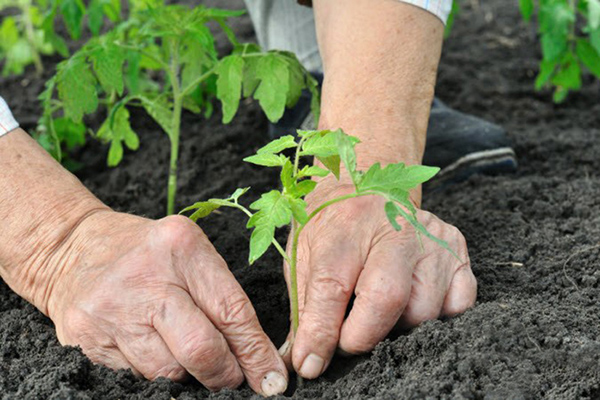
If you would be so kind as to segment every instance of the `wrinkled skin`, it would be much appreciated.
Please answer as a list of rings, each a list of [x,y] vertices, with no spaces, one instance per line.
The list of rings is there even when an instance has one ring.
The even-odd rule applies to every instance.
[[[330,206],[311,221],[300,235],[298,254],[298,274],[300,317],[298,333],[292,348],[286,343],[280,350],[286,360],[303,378],[314,379],[324,372],[337,348],[346,354],[358,354],[370,351],[396,326],[413,327],[424,321],[462,313],[475,303],[477,289],[476,280],[471,270],[466,242],[459,230],[426,211],[418,210],[418,220],[435,236],[446,241],[462,260],[457,260],[452,254],[427,238],[422,238],[422,248],[413,228],[400,217],[401,231],[396,233],[384,214],[384,198],[369,196],[344,201]],[[321,183],[307,199],[310,208],[314,209],[325,201],[353,191],[352,185],[343,185],[329,180]],[[345,318],[346,310],[352,295],[356,297],[349,315]],[[286,277],[289,286],[289,270],[286,265]]]
[[[183,381],[190,374],[210,389],[239,386],[246,378],[255,391],[266,395],[282,392],[287,385],[287,370],[276,349],[261,328],[249,300],[225,264],[198,226],[186,218],[177,216],[155,221],[110,211],[102,211],[86,219],[51,261],[70,266],[63,270],[49,302],[49,315],[55,323],[59,340],[63,345],[79,345],[91,360],[115,368],[129,368],[151,380],[161,376]],[[280,374],[266,383],[266,375],[273,371]]]

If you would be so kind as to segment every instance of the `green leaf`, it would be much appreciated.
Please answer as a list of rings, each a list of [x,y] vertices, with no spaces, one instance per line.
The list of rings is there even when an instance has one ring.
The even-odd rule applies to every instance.
[[[59,96],[63,103],[65,116],[76,122],[80,122],[84,114],[94,112],[98,105],[98,99],[95,87],[97,81],[91,72],[89,67],[81,57],[74,57],[69,60],[59,65],[57,76],[57,87]]]
[[[402,230],[402,226],[398,223],[396,219],[398,215],[397,207],[394,202],[390,201],[386,202],[386,203],[384,208],[388,219],[391,224],[396,231],[400,231]]]
[[[88,7],[88,20],[89,28],[94,36],[100,35],[99,34],[104,22],[104,9],[103,0],[91,0]]]
[[[422,234],[443,248],[447,250],[455,257],[460,260],[457,254],[452,250],[447,242],[436,237],[429,232],[427,230],[418,220],[416,216],[408,213],[396,204],[392,203],[391,207],[386,204],[386,214],[391,223],[390,218],[397,218],[393,215],[393,211],[395,211],[397,216],[401,216],[409,223],[410,223],[417,232],[417,234]],[[396,209],[394,210],[392,209],[392,205]]]
[[[526,22],[530,22],[534,9],[534,4],[533,0],[519,0],[519,8],[523,18]]]
[[[317,182],[310,180],[303,180],[295,185],[290,191],[290,195],[296,198],[304,197],[313,191],[317,187]]]
[[[330,171],[319,167],[317,166],[304,166],[299,172],[299,176],[300,178],[305,177],[314,177],[312,176],[323,177],[329,175]]]
[[[85,136],[86,128],[83,123],[77,123],[67,118],[56,118],[53,122],[55,132],[60,142],[64,142],[66,145],[68,150],[72,150],[77,146],[81,146],[85,144]]]
[[[583,39],[578,39],[577,41],[576,52],[577,56],[582,63],[598,78],[600,78],[600,56],[594,47],[587,41]]]
[[[125,60],[125,55],[123,50],[118,46],[110,44],[102,44],[95,49],[90,56],[90,60],[92,61],[94,70],[102,87],[108,95],[114,91],[121,96],[124,90],[123,71],[123,67]]]
[[[297,146],[297,144],[294,137],[290,135],[286,135],[272,141],[257,151],[257,154],[278,153],[284,150],[289,148],[293,148]]]
[[[559,62],[555,60],[553,61],[541,61],[540,66],[540,71],[535,81],[535,86],[536,90],[540,90],[550,79],[554,73]]]
[[[363,176],[358,185],[359,192],[366,192],[371,191],[385,193],[390,193],[398,190],[407,192],[412,189],[429,180],[439,171],[439,167],[417,166],[406,166],[402,163],[388,165],[382,169],[380,164],[376,163],[370,167],[368,171]]]
[[[355,147],[359,140],[348,135],[346,135],[341,129],[334,132],[336,139],[338,151],[341,160],[344,164],[352,179],[356,186],[359,176],[356,172],[356,165],[357,161],[356,158]]]
[[[188,217],[196,223],[198,219],[203,218],[211,214],[216,209],[220,208],[220,205],[214,203],[209,200],[204,202],[198,202],[182,210],[181,210],[179,214],[185,213],[189,211],[196,210],[193,214]]]
[[[300,155],[305,156],[310,155],[325,158],[333,156],[338,156],[339,154],[337,134],[329,130],[323,130],[314,135],[311,136],[303,143]]]
[[[254,97],[259,103],[269,120],[274,123],[278,121],[283,115],[287,101],[287,97],[289,90],[289,72],[287,63],[275,53],[269,53],[260,58],[256,65],[255,75],[261,81],[254,93]]]
[[[598,53],[600,54],[600,28],[598,28],[598,29],[590,31],[589,34],[590,41],[591,45],[595,48]]]
[[[264,154],[258,154],[244,158],[243,161],[257,165],[269,167],[278,167],[283,166],[287,158],[286,156],[266,153]]]
[[[250,191],[250,187],[245,187],[247,188],[239,188],[234,191],[234,193],[226,200],[230,200],[233,201],[237,203],[237,202],[241,196],[248,192],[249,189]]]
[[[597,30],[600,26],[600,0],[587,0],[588,10],[588,25],[591,30]]]
[[[81,36],[82,28],[82,23],[83,17],[85,13],[85,6],[81,0],[61,0],[60,5],[60,10],[64,20],[66,26],[69,33],[73,39],[77,39]]]
[[[339,181],[340,175],[340,168],[341,160],[339,155],[333,155],[335,156],[325,157],[317,157],[318,161],[321,162]]]
[[[293,176],[293,172],[294,168],[290,160],[288,158],[283,165],[280,175],[280,179],[282,183],[284,190],[288,192],[292,191],[295,185],[295,181]]]
[[[275,227],[280,227],[289,224],[291,221],[292,214],[290,205],[286,197],[280,192],[276,190],[273,190],[262,195],[260,199],[251,204],[250,209],[259,211],[255,215],[255,221],[251,223],[252,219],[248,223],[249,227],[256,226],[256,220],[259,220],[261,224],[269,224]]]
[[[314,117],[314,125],[317,126],[319,125],[320,113],[320,94],[318,86],[318,82],[311,74],[307,73],[306,76],[306,83],[309,90],[311,94],[311,111]]]
[[[560,67],[558,71],[551,80],[553,85],[561,87],[565,89],[580,89],[581,85],[581,70],[579,64],[577,60],[573,54],[568,53],[563,60]]]
[[[111,142],[107,163],[111,167],[115,167],[121,162],[123,155],[123,148],[122,143],[124,142],[127,147],[132,150],[137,150],[139,147],[139,139],[137,135],[131,128],[129,119],[130,115],[126,107],[122,106],[115,106],[119,108],[114,113],[113,118],[108,118],[102,125],[98,131],[97,137],[102,140]]]
[[[222,102],[223,108],[223,124],[229,123],[232,120],[238,109],[241,95],[242,95],[242,78],[244,65],[244,61],[241,56],[236,55],[232,55],[222,59],[217,68],[218,79],[217,80],[217,98]]]
[[[542,35],[541,39],[544,61],[550,61],[555,60],[562,56],[567,49],[568,41],[568,37],[571,25],[575,20],[575,10],[570,7],[566,2],[552,2],[541,5],[539,16],[539,28]]]
[[[172,124],[172,110],[169,104],[158,97],[153,98],[139,95],[139,98],[142,102],[143,106],[148,113],[161,127],[165,131],[169,137],[173,136],[174,128]]]
[[[303,199],[295,198],[288,198],[293,216],[295,220],[301,224],[305,224],[308,220],[307,207],[307,203]]]
[[[274,238],[275,231],[275,227],[271,225],[263,224],[259,224],[253,231],[251,235],[250,242],[249,264],[251,265],[265,253],[271,245]]]

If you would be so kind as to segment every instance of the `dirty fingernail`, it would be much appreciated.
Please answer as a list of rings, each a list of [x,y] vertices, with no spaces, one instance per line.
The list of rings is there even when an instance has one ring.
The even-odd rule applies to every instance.
[[[288,352],[290,345],[289,339],[280,347],[278,351],[281,356],[283,356]]]
[[[283,375],[278,372],[273,371],[268,373],[267,373],[262,382],[261,387],[262,391],[265,396],[271,396],[283,393],[287,388],[288,383],[286,379]]]
[[[323,358],[313,353],[312,353],[307,356],[302,365],[298,373],[303,377],[307,379],[314,379],[318,377],[321,373],[324,367],[325,363]]]

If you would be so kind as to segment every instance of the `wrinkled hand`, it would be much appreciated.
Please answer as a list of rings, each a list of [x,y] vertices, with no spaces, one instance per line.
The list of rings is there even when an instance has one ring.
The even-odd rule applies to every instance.
[[[421,248],[413,228],[402,219],[397,220],[403,228],[400,232],[395,231],[385,216],[383,199],[376,197],[361,197],[338,203],[326,209],[306,226],[300,237],[298,253],[298,275],[300,314],[299,327],[291,355],[288,342],[279,350],[289,363],[290,357],[294,368],[302,376],[308,379],[316,378],[326,369],[337,347],[346,353],[357,354],[370,351],[397,325],[412,327],[424,321],[463,312],[475,303],[477,282],[471,271],[466,242],[459,230],[426,211],[418,210],[418,220],[435,236],[446,241],[461,259],[462,264],[446,250],[427,238],[423,238]],[[314,208],[326,200],[354,191],[352,187],[323,181],[307,199],[310,208]],[[345,318],[348,304],[353,293],[356,297],[349,315]],[[289,270],[286,265],[286,276],[289,285]]]
[[[111,367],[129,369],[150,379],[162,376],[182,381],[189,373],[210,389],[239,386],[246,379],[254,390],[266,396],[283,392],[287,385],[287,370],[276,349],[262,330],[249,300],[207,238],[197,226],[184,217],[169,217],[156,221],[104,210],[85,219],[50,262],[49,267],[64,266],[50,297],[48,312],[55,324],[60,342],[65,345],[79,345],[91,360]]]

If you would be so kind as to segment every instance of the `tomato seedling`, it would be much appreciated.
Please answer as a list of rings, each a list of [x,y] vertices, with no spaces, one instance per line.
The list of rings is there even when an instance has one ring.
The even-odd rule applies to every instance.
[[[240,15],[244,12],[214,9],[198,6],[192,9],[177,5],[143,6],[133,12],[131,18],[100,37],[93,38],[69,59],[58,65],[56,74],[47,84],[47,88],[41,96],[45,109],[39,128],[54,138],[53,153],[60,158],[61,139],[73,143],[84,141],[85,129],[83,122],[84,115],[96,112],[101,105],[106,111],[106,119],[96,133],[96,137],[110,144],[108,166],[116,166],[122,161],[125,146],[133,151],[139,147],[139,138],[130,125],[130,107],[142,107],[158,124],[167,135],[171,144],[168,186],[167,215],[174,212],[177,183],[177,170],[182,113],[184,109],[197,114],[203,112],[206,117],[212,113],[214,96],[222,103],[223,123],[229,123],[237,112],[241,98],[252,97],[258,101],[270,121],[278,121],[286,108],[295,105],[305,88],[313,93],[313,112],[319,112],[317,82],[303,67],[292,53],[281,51],[261,52],[257,45],[239,43],[226,22],[227,18]],[[227,36],[233,47],[232,54],[219,59],[213,35],[208,27],[208,23],[216,23]]]
[[[280,178],[282,189],[267,192],[247,208],[239,203],[240,198],[249,188],[238,189],[228,198],[202,201],[184,209],[181,213],[193,212],[189,217],[195,221],[222,207],[237,208],[248,216],[247,228],[253,229],[250,240],[249,264],[253,264],[273,245],[290,267],[290,298],[292,313],[292,328],[295,335],[299,322],[299,313],[297,275],[297,254],[300,235],[307,225],[323,210],[342,201],[363,196],[379,196],[385,199],[385,213],[392,226],[399,231],[402,227],[397,221],[398,216],[404,218],[415,230],[418,235],[423,235],[452,252],[447,243],[430,234],[417,218],[417,210],[410,200],[408,192],[430,179],[440,170],[436,167],[420,166],[407,166],[402,163],[390,164],[382,168],[379,163],[373,165],[365,172],[357,170],[355,148],[359,140],[340,131],[298,131],[298,138],[289,135],[273,141],[257,151],[255,155],[245,158],[244,161],[261,166],[281,168]],[[353,192],[327,201],[308,210],[305,197],[317,187],[318,182],[310,178],[317,177],[322,178],[332,174],[339,180],[342,164],[355,187]],[[291,225],[291,243],[289,254],[275,238],[275,229]],[[315,157],[322,166],[312,165],[300,166],[301,157]],[[281,153],[288,149],[294,149],[293,159]]]
[[[83,29],[83,22],[86,16],[90,30],[94,35],[98,35],[103,25],[105,17],[116,23],[120,19],[121,7],[120,0],[92,0],[86,8],[82,0],[0,0],[0,11],[8,11],[11,15],[3,17],[0,26],[0,60],[4,61],[3,75],[22,74],[28,65],[33,64],[39,76],[44,70],[41,55],[51,55],[57,53],[64,57],[68,57],[69,51],[64,38],[55,31],[55,22],[60,16],[72,40],[77,39],[81,36]]]
[[[554,87],[553,101],[559,103],[565,100],[570,90],[579,90],[582,85],[582,71],[583,67],[587,68],[595,77],[600,79],[600,0],[538,0],[537,5],[538,30],[540,35],[543,58],[540,64],[540,71],[534,84],[537,90],[549,85]],[[531,21],[536,7],[534,0],[519,0],[519,6],[523,17],[526,22]]]

